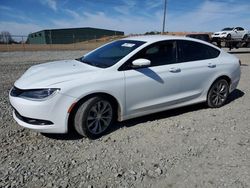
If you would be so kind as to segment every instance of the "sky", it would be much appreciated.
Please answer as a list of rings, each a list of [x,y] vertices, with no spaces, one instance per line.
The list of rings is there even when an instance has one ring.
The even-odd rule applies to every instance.
[[[150,31],[161,31],[162,29],[164,0],[0,0],[0,31],[8,31],[13,35],[27,35],[32,32],[47,29],[61,28],[92,27],[123,31],[127,34],[138,34]],[[250,30],[250,0],[167,0],[166,31],[206,32],[212,32],[220,30],[225,27],[229,27],[240,26]]]

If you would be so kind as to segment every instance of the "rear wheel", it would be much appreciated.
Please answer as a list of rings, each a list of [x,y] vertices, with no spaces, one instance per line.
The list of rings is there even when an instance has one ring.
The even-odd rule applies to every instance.
[[[228,82],[224,79],[220,79],[216,81],[215,81],[211,87],[208,93],[207,101],[207,105],[212,108],[218,108],[224,105],[228,97],[229,91],[229,86]]]
[[[91,98],[83,103],[78,109],[75,116],[74,121],[74,126],[76,130],[80,135],[91,138],[97,138],[103,135],[108,129],[113,122],[114,116],[114,109],[110,101],[102,97],[96,96],[98,97],[95,97]]]

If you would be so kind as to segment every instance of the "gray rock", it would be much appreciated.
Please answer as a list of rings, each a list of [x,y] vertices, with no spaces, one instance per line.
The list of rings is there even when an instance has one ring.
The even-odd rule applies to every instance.
[[[158,175],[161,175],[162,174],[162,170],[158,167],[155,171]]]
[[[133,175],[136,175],[136,172],[132,170],[129,170],[129,173]]]

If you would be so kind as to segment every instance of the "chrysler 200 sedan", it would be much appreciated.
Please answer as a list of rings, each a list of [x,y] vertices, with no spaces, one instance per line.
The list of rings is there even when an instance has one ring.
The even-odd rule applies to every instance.
[[[93,138],[103,135],[112,125],[115,120],[121,121],[153,113],[197,103],[206,102],[209,107],[216,108],[223,106],[229,95],[238,85],[240,78],[240,60],[234,56],[208,43],[195,39],[183,37],[159,36],[141,36],[118,40],[107,44],[75,60],[67,60],[51,62],[33,66],[26,71],[15,83],[9,94],[10,102],[13,108],[14,119],[22,126],[44,133],[67,133],[71,125],[81,135]]]

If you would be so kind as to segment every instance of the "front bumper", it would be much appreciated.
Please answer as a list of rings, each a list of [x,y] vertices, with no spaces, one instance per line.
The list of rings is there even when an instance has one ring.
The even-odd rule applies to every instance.
[[[214,39],[223,39],[227,38],[227,34],[222,34],[224,35],[221,34],[219,35],[213,35],[211,36],[213,40]]]
[[[67,133],[68,129],[68,110],[72,104],[76,101],[76,98],[64,95],[60,93],[58,93],[50,99],[43,101],[34,101],[21,98],[17,97],[13,97],[9,95],[10,102],[13,108],[14,108],[13,112],[13,116],[17,123],[22,126],[39,132],[48,133]]]

